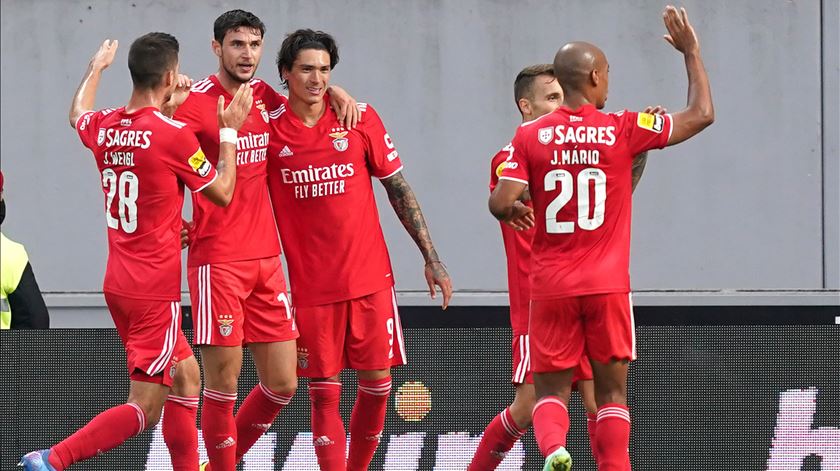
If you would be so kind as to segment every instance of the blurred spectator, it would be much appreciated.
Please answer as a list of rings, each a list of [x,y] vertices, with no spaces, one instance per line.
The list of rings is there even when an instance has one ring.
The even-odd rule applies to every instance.
[[[49,328],[49,315],[23,245],[9,239],[0,232],[0,329],[44,329]],[[0,170],[0,225],[5,218],[6,205],[3,193],[3,174]]]

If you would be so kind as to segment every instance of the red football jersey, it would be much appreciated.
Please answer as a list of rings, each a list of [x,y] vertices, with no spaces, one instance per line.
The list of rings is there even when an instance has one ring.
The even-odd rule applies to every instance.
[[[262,80],[252,79],[251,84],[253,89],[254,105],[248,118],[238,133],[236,162],[237,166],[236,185],[232,200],[227,207],[219,207],[200,195],[193,195],[193,218],[195,226],[188,254],[188,266],[197,266],[212,263],[249,260],[280,255],[280,248],[266,184],[266,159],[269,137],[269,110],[275,109],[286,100]],[[224,95],[226,107],[233,98],[220,84],[216,76],[212,75],[205,79],[194,83],[188,98],[176,111],[175,118],[186,123],[196,136],[211,163],[215,166],[218,162],[219,132],[217,117],[217,102],[220,95]]]
[[[286,253],[293,303],[298,306],[313,306],[357,298],[391,287],[394,283],[390,261],[380,223],[372,186],[371,176],[381,179],[394,175],[402,169],[401,159],[373,106],[361,103],[362,118],[357,127],[349,132],[344,128],[327,101],[325,113],[315,127],[309,128],[292,112],[283,106],[273,114],[268,167],[269,187],[281,240]]]
[[[500,177],[528,184],[535,210],[536,230],[532,251],[531,282],[531,299],[542,299],[630,291],[629,264],[632,192],[631,183],[632,162],[635,155],[647,150],[665,147],[671,131],[671,115],[653,115],[628,111],[607,114],[587,105],[573,111],[564,107],[520,126],[512,143],[514,150]]]
[[[105,199],[105,211],[108,230],[109,253],[104,283],[104,291],[127,297],[168,301],[180,299],[181,262],[180,228],[185,184],[194,192],[201,191],[216,178],[216,170],[206,159],[194,135],[181,123],[168,118],[150,106],[128,114],[124,108],[86,112],[77,121],[76,128],[83,144],[92,151],[100,171]]]
[[[534,228],[523,231],[518,231],[503,223],[500,223],[507,262],[507,271],[510,312],[510,321],[514,336],[524,335],[528,333],[530,294],[529,273],[532,243],[535,232]],[[491,162],[490,191],[492,192],[496,186],[506,163],[513,151],[513,147],[509,144],[497,153],[493,158]],[[524,203],[531,206],[531,201]]]

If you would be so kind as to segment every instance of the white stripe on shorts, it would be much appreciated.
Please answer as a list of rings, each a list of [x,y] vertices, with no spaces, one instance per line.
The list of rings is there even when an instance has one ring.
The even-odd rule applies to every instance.
[[[635,360],[637,358],[636,343],[635,325],[632,296],[632,293],[628,293],[629,310],[630,314],[631,344],[631,360]]]
[[[392,294],[393,314],[394,322],[395,340],[397,343],[401,361],[402,364],[407,364],[407,359],[404,342],[401,323],[398,311],[398,308],[396,298],[395,290],[392,286]]]
[[[161,351],[157,358],[150,365],[146,372],[150,376],[154,376],[162,372],[169,363],[171,358],[178,335],[180,307],[179,302],[171,302],[170,305],[171,316],[169,328],[167,330]]]

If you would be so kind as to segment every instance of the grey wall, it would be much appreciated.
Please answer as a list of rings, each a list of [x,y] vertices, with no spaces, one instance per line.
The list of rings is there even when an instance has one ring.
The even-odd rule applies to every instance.
[[[102,211],[103,199],[94,164],[66,121],[68,104],[91,55],[105,37],[122,41],[114,66],[105,73],[97,106],[123,105],[131,92],[126,60],[128,46],[135,37],[152,30],[170,31],[181,40],[181,70],[199,79],[215,71],[217,64],[209,49],[213,19],[225,10],[238,7],[256,12],[268,25],[267,46],[259,76],[277,85],[273,57],[285,32],[304,26],[333,32],[343,49],[333,81],[378,108],[406,163],[406,174],[421,201],[435,241],[459,291],[491,292],[505,290],[504,261],[498,227],[486,209],[489,157],[510,139],[519,120],[512,98],[512,79],[524,65],[551,60],[556,49],[565,41],[583,39],[601,45],[611,62],[610,110],[660,104],[677,111],[685,102],[686,82],[682,57],[662,40],[661,1],[518,1],[442,0],[334,1],[143,2],[3,0],[1,16],[2,168],[6,176],[8,214],[3,233],[26,244],[43,290],[53,292],[99,292],[107,249]],[[684,2],[699,34],[718,112],[715,125],[690,142],[653,154],[635,197],[632,276],[636,290],[815,290],[840,288],[838,219],[840,187],[838,145],[838,0],[688,1]],[[423,290],[421,257],[382,197],[383,221],[401,291]]]

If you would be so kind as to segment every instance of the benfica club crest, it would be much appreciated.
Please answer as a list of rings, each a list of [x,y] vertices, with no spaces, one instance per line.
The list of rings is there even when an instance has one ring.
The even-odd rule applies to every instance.
[[[264,103],[257,103],[256,106],[260,111],[260,115],[267,124],[269,121],[269,113],[265,110],[266,107]]]
[[[230,336],[232,332],[234,320],[233,315],[229,314],[227,315],[221,314],[217,318],[219,325],[219,330],[221,335],[225,337]]]
[[[545,127],[538,130],[538,139],[542,144],[546,145],[552,140],[553,134],[553,127]]]
[[[100,145],[100,146],[104,144],[106,134],[106,130],[103,128],[99,128],[97,139],[97,144]]]
[[[309,354],[307,348],[298,348],[297,351],[298,363],[298,367],[302,369],[306,369],[309,365],[308,358]]]
[[[349,131],[342,131],[338,132],[333,132],[328,135],[333,138],[333,145],[337,152],[344,152],[349,146],[349,141],[346,137]]]

